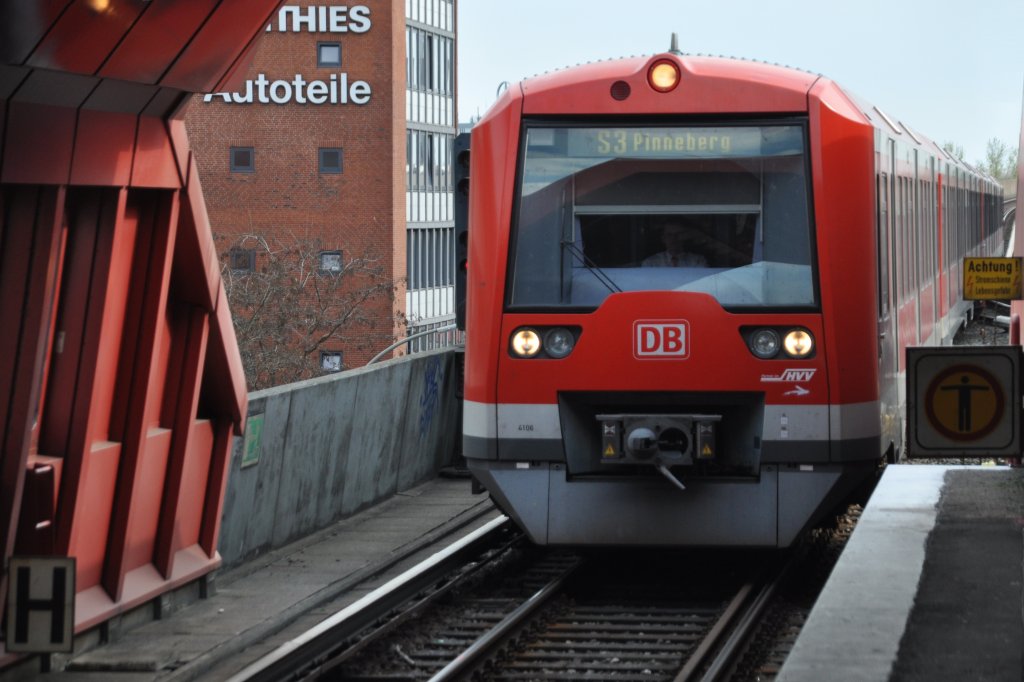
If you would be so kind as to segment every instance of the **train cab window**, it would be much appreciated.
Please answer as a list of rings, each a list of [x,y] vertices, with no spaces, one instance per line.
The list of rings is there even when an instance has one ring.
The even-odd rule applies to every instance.
[[[707,292],[726,308],[807,307],[816,305],[804,126],[797,123],[782,125],[701,127],[526,127],[508,302],[510,308],[562,306],[593,309],[612,293],[642,289]]]

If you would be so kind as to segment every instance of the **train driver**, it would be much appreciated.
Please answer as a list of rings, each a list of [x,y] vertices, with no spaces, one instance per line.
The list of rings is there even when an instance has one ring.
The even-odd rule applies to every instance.
[[[660,236],[665,250],[654,254],[644,259],[642,263],[642,267],[707,267],[707,262],[704,256],[687,250],[687,229],[678,218],[670,218],[663,223]]]

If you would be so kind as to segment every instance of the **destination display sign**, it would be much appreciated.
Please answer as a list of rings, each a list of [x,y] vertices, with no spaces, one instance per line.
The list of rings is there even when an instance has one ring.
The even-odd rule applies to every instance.
[[[963,265],[963,300],[1024,300],[1024,289],[1022,289],[1022,259],[1018,257],[1005,258],[979,257],[965,257]]]
[[[748,126],[724,127],[631,127],[567,128],[567,156],[579,158],[721,158],[778,156],[802,154],[804,149],[803,129],[799,126]],[[557,146],[553,129],[530,130],[529,142],[532,153],[547,145]]]

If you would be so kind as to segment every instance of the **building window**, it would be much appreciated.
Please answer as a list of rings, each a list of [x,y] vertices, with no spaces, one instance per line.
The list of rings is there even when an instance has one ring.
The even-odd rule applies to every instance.
[[[343,163],[343,152],[341,148],[319,148],[319,169],[320,173],[329,174],[338,174],[342,173]]]
[[[452,161],[451,147],[455,136],[412,129],[407,129],[406,159],[407,189],[413,191],[448,191],[452,189],[450,168]]]
[[[343,364],[343,355],[341,351],[320,351],[320,365],[323,372],[336,372],[341,371]]]
[[[254,172],[254,147],[230,147],[230,170],[233,172],[246,172],[250,173]]]
[[[337,42],[318,42],[317,47],[317,67],[326,67],[341,66],[341,44]]]
[[[321,272],[333,274],[340,274],[343,269],[342,251],[338,250],[322,251],[319,255],[320,266],[319,268]]]
[[[413,27],[406,27],[406,87],[413,90],[433,92],[449,96],[454,95],[454,42],[451,38]]]
[[[245,272],[251,272],[255,270],[255,251],[251,249],[231,248],[228,254],[229,267],[231,271],[240,273]]]

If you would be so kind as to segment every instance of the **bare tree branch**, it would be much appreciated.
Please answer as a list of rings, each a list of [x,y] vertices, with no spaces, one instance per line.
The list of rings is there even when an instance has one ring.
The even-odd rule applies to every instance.
[[[324,248],[319,239],[300,238],[290,233],[269,235],[252,233],[234,237],[215,235],[221,257],[222,276],[235,324],[237,338],[250,389],[255,390],[321,375],[319,350],[343,350],[348,352],[381,348],[393,340],[395,283],[385,277],[384,258],[374,253],[344,254],[340,272],[320,270],[320,255]],[[232,252],[237,249],[255,252],[255,266],[252,270],[232,268]],[[240,264],[249,263],[245,254]]]

